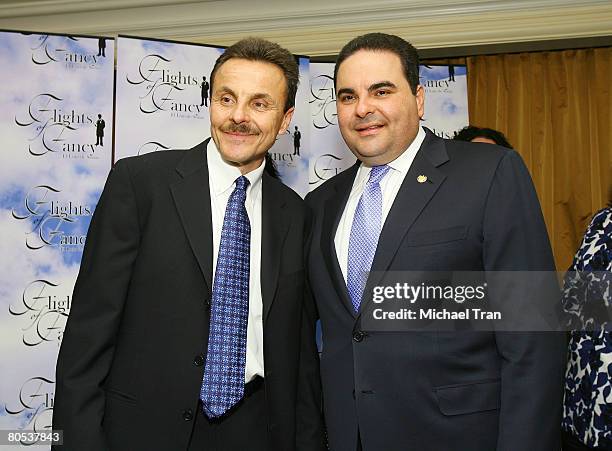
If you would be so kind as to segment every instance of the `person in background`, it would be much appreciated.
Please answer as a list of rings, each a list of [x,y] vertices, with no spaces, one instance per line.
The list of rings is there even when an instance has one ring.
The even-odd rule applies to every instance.
[[[594,215],[565,278],[563,304],[564,310],[576,320],[578,327],[570,333],[567,367],[565,381],[562,427],[563,433],[563,451],[612,450],[612,339],[611,324],[606,321],[612,305],[612,187],[611,185],[608,205]]]
[[[513,150],[513,148],[502,132],[489,128],[483,128],[470,125],[465,127],[456,133],[453,139],[468,142],[480,142],[499,145]]]

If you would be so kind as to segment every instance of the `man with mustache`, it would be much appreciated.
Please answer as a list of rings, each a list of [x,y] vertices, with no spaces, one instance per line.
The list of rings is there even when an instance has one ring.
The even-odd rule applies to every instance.
[[[424,112],[424,89],[419,83],[417,50],[398,36],[377,33],[356,37],[341,50],[334,70],[339,128],[347,145],[360,161],[309,194],[306,199],[314,214],[308,265],[310,282],[321,319],[323,345],[321,358],[324,410],[330,448],[335,451],[524,451],[558,451],[559,444],[564,352],[564,338],[558,335],[488,329],[483,331],[445,331],[434,322],[427,331],[412,331],[373,321],[373,287],[390,287],[395,273],[407,277],[421,272],[435,276],[438,271],[554,271],[554,262],[538,200],[528,172],[518,154],[507,148],[441,139],[418,124]],[[511,284],[508,298],[488,297],[493,307],[512,309],[505,302],[518,300]]]
[[[293,114],[299,73],[294,56],[276,44],[251,37],[231,46],[217,59],[211,75],[211,137],[192,149],[154,153],[120,160],[111,171],[92,221],[57,366],[57,379],[53,426],[64,431],[62,450],[236,450],[320,450],[324,448],[320,410],[320,391],[312,305],[304,294],[304,242],[307,217],[303,202],[297,195],[264,170],[266,155],[278,135],[285,133]]]

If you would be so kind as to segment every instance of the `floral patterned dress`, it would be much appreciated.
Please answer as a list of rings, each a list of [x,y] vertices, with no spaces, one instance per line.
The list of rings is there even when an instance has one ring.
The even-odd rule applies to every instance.
[[[568,364],[565,379],[563,415],[562,428],[590,447],[598,447],[612,451],[612,323],[604,321],[612,310],[612,208],[605,208],[595,215],[588,228],[565,279],[563,304],[565,310],[584,330],[571,332],[569,344]]]

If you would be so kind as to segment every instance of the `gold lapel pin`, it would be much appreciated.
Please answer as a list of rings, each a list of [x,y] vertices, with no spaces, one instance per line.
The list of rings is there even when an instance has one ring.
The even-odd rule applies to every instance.
[[[425,183],[428,179],[426,175],[419,175],[417,178],[417,182],[420,183]]]

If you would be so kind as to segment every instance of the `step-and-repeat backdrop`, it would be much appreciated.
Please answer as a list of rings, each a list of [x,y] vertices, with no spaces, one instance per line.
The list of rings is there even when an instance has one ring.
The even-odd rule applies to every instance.
[[[0,430],[46,430],[50,428],[53,405],[55,362],[65,324],[70,311],[72,290],[75,282],[90,220],[111,165],[112,147],[114,57],[114,40],[104,39],[2,32],[0,37],[0,133],[2,147],[0,161]],[[50,447],[29,446],[29,449],[46,449]],[[32,445],[30,441],[24,440],[23,445]]]
[[[3,149],[0,153],[0,430],[47,431],[51,428],[55,379],[55,366],[89,223],[113,160],[158,151],[192,147],[209,137],[210,73],[217,57],[225,50],[218,47],[126,37],[114,39],[11,32],[0,32],[0,133]],[[355,162],[337,130],[332,63],[311,63],[307,57],[297,56],[301,73],[295,113],[287,133],[279,137],[270,152],[284,181],[302,196]],[[468,123],[466,70],[464,66],[421,66],[421,84],[426,88],[426,112],[422,123],[441,136],[448,137]],[[50,449],[30,440],[12,448]],[[118,63],[114,68],[115,49]]]

